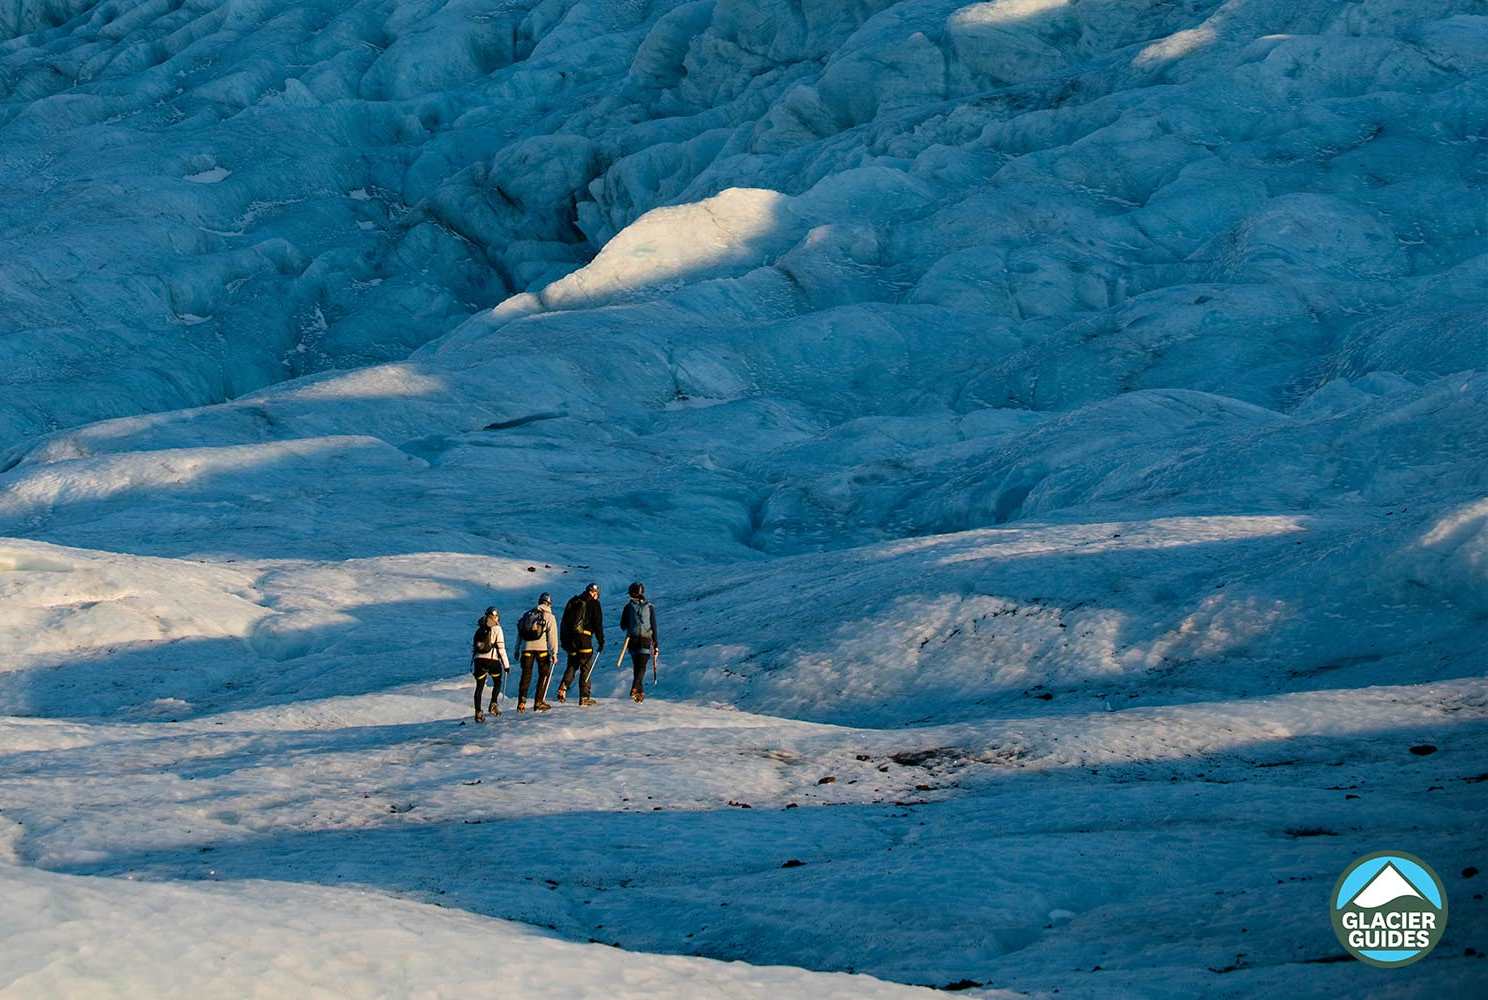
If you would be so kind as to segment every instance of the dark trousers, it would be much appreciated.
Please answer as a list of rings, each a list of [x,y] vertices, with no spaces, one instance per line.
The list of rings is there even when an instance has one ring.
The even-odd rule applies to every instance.
[[[580,699],[592,698],[591,680],[596,656],[594,650],[580,652],[569,652],[567,656],[567,666],[560,685],[565,689],[571,689],[576,673],[579,679]]]
[[[629,651],[632,659],[633,675],[632,691],[644,691],[644,682],[645,672],[651,657],[651,647],[647,645],[639,649],[632,646]]]
[[[475,680],[474,707],[477,712],[480,712],[482,695],[488,676],[492,686],[490,701],[491,710],[495,712],[504,679],[504,671],[498,661],[490,660],[475,660],[473,670]]]
[[[532,676],[532,669],[535,660],[539,669],[537,681],[534,691],[534,700],[538,702],[545,701],[548,686],[550,682],[552,670],[552,659],[547,652],[531,650],[520,653],[520,662],[521,670],[519,686],[519,699],[526,700]]]

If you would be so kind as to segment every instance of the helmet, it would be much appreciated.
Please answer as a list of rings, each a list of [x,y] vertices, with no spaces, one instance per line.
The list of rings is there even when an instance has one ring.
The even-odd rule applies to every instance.
[[[540,594],[537,604],[542,605],[552,605],[552,597],[550,592],[544,592]]]
[[[645,593],[644,584],[638,581],[629,584],[628,592],[631,597],[644,597]]]
[[[486,608],[483,617],[494,617],[499,619],[499,611],[496,607],[492,606]]]

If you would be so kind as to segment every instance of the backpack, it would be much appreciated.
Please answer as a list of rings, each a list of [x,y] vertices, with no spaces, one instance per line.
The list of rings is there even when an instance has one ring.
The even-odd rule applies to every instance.
[[[627,633],[631,639],[648,640],[652,639],[654,618],[649,603],[643,600],[638,601],[632,600],[628,606],[628,622]]]
[[[566,646],[574,644],[580,637],[580,632],[588,629],[587,619],[588,615],[588,603],[582,595],[577,595],[569,600],[565,607],[560,628],[560,639]]]
[[[534,642],[543,638],[547,631],[547,625],[545,616],[541,609],[534,607],[523,614],[517,624],[517,631],[519,636],[523,641]]]
[[[472,647],[472,654],[477,656],[491,651],[495,645],[490,627],[482,623],[478,627],[473,638]]]

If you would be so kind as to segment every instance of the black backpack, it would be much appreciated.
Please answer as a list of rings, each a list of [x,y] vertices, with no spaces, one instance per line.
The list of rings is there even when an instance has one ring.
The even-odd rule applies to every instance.
[[[480,623],[474,635],[472,646],[472,656],[489,653],[495,645],[491,628],[483,623]]]
[[[543,638],[547,631],[546,617],[541,609],[534,607],[523,614],[517,625],[518,636],[524,641],[537,641]]]
[[[587,628],[588,604],[582,593],[570,599],[565,607],[560,628],[560,638],[564,643],[573,644],[579,637],[579,633]]]

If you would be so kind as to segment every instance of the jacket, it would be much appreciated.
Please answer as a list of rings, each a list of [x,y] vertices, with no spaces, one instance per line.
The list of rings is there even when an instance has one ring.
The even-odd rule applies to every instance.
[[[497,661],[504,669],[509,664],[503,630],[499,624],[493,627],[480,623],[477,628],[472,647],[474,659]],[[490,646],[483,652],[481,646]]]
[[[621,614],[620,627],[627,635],[633,635],[643,622],[649,624],[652,644],[659,647],[659,637],[654,606],[644,599],[630,598]],[[644,614],[645,618],[637,617]]]
[[[560,643],[565,651],[571,653],[587,653],[596,649],[594,640],[598,639],[598,646],[602,648],[604,644],[604,634],[601,605],[598,599],[588,597],[587,593],[580,593],[569,600],[565,606],[560,633]]]
[[[519,634],[518,654],[529,652],[545,652],[556,659],[558,648],[558,625],[550,605],[539,605],[538,609],[542,613],[546,626],[544,633],[541,637],[535,640],[521,639]]]

